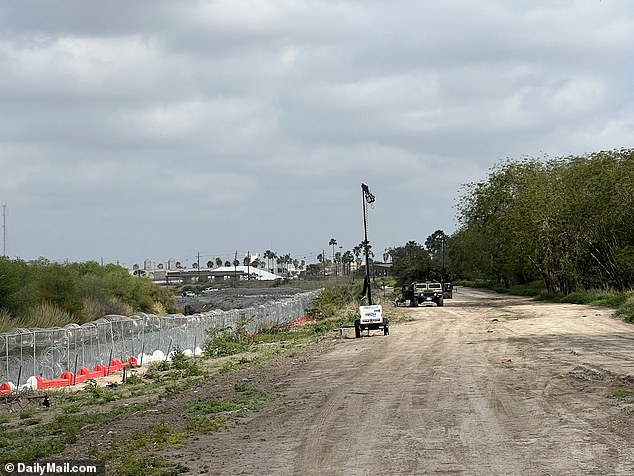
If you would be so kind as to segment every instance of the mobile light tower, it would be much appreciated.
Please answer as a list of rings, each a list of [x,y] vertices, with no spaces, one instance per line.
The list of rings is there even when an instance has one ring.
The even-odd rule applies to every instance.
[[[363,290],[363,294],[367,293],[368,305],[372,305],[371,286],[369,264],[369,245],[367,231],[367,206],[375,202],[375,196],[370,191],[368,187],[365,183],[361,183],[362,193],[363,214],[364,232],[364,239],[365,269],[366,273]]]
[[[367,206],[375,202],[375,198],[366,184],[361,183],[362,193],[363,212],[364,226],[364,240],[363,242],[365,254],[365,263],[366,273],[364,281],[363,295],[367,293],[367,306],[360,306],[360,318],[355,320],[354,324],[355,330],[355,338],[360,338],[362,330],[367,330],[369,335],[371,330],[377,329],[382,330],[384,335],[389,335],[389,320],[382,315],[382,309],[381,305],[372,305],[371,286],[369,264],[369,243],[367,235]]]

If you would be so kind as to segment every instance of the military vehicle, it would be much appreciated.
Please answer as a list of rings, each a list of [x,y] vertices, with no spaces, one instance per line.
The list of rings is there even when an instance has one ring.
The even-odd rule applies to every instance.
[[[419,305],[436,304],[436,306],[441,307],[444,305],[444,292],[443,285],[438,282],[419,282],[404,286],[403,285],[401,297],[395,300],[395,305],[398,306],[407,302],[414,307]]]

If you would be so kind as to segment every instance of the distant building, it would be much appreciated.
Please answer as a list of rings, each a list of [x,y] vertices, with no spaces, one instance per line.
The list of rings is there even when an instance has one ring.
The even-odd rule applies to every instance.
[[[274,280],[282,278],[282,277],[258,268],[250,266],[223,266],[216,268],[183,268],[163,270],[157,270],[150,274],[158,282],[165,282],[173,284],[180,283],[197,283],[204,279],[208,282],[218,280],[231,280],[235,279],[242,280]]]
[[[390,276],[392,268],[392,263],[372,262],[370,264],[370,269],[371,275],[376,276]],[[358,269],[363,273],[365,273],[365,265],[363,263]]]

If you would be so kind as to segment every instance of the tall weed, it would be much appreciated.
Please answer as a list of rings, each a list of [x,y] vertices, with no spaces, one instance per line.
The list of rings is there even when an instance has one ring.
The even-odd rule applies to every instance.
[[[4,309],[0,308],[0,332],[16,327],[15,321],[10,313]]]
[[[45,327],[62,327],[74,321],[71,314],[57,305],[44,301],[30,308],[20,317],[19,322],[24,325],[20,327],[36,327],[40,328]]]
[[[617,310],[617,314],[623,317],[626,321],[630,322],[634,322],[634,292],[630,291],[631,292],[626,293],[625,299],[623,303],[619,307]]]

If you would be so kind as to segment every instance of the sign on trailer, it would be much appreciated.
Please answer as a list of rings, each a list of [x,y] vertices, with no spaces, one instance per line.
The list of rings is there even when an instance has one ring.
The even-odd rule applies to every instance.
[[[360,320],[361,324],[376,323],[381,323],[383,319],[382,312],[382,305],[373,305],[371,306],[360,306]]]

